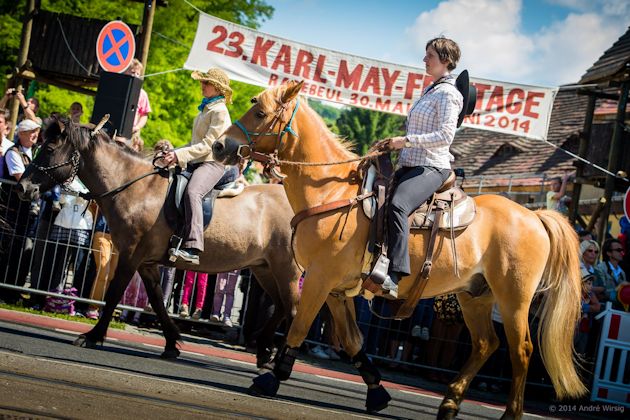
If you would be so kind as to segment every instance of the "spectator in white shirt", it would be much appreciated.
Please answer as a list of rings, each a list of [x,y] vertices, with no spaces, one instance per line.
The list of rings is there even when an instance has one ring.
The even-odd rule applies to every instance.
[[[0,265],[3,271],[4,281],[20,287],[24,284],[29,267],[30,255],[30,249],[24,249],[24,255],[22,253],[29,225],[29,203],[22,202],[18,197],[13,183],[4,182],[1,186],[0,202],[2,206],[2,216],[6,223],[0,233]],[[37,141],[40,128],[38,124],[31,120],[22,120],[17,127],[18,143],[8,148],[4,156],[3,169],[5,179],[19,181],[32,157],[32,147]],[[14,301],[16,296],[6,295],[8,301]]]
[[[401,150],[398,162],[400,167],[395,173],[394,190],[388,211],[388,255],[390,259],[389,274],[382,286],[386,296],[397,298],[399,279],[410,274],[410,263],[408,247],[408,218],[411,213],[430,197],[446,180],[450,174],[453,157],[449,150],[456,131],[459,115],[463,107],[463,97],[455,85],[455,78],[451,74],[458,62],[461,54],[459,47],[454,41],[440,36],[427,42],[424,60],[427,73],[434,78],[433,84],[426,88],[422,95],[414,104],[409,112],[406,124],[406,136],[393,138],[388,142],[391,150]]]
[[[8,110],[0,109],[0,136],[1,140],[0,147],[0,178],[4,178],[4,156],[8,149],[14,146],[15,144],[7,138],[9,131],[9,115]]]

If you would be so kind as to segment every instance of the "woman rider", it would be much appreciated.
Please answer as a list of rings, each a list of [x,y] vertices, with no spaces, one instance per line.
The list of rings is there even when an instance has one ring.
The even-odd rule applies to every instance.
[[[184,242],[179,250],[171,249],[171,254],[176,256],[180,260],[193,264],[199,264],[199,255],[204,249],[202,198],[211,191],[224,174],[224,165],[213,160],[211,151],[212,143],[232,124],[226,104],[231,103],[232,91],[229,85],[229,78],[223,70],[216,68],[211,68],[205,73],[197,71],[192,72],[191,77],[200,82],[203,96],[202,103],[198,106],[199,112],[193,123],[192,140],[188,145],[166,153],[163,160],[166,165],[173,163],[192,171],[192,176],[188,184],[185,197],[185,219]]]
[[[427,73],[434,78],[434,83],[428,87],[410,110],[406,124],[406,136],[390,138],[389,147],[393,150],[401,150],[398,162],[400,167],[395,173],[394,184],[395,189],[388,210],[388,255],[390,259],[389,274],[382,286],[385,295],[396,299],[398,294],[398,283],[401,278],[410,274],[410,260],[408,246],[408,217],[439,188],[448,177],[451,170],[450,162],[454,159],[449,150],[457,128],[458,118],[463,106],[463,97],[455,86],[455,78],[450,72],[455,69],[461,55],[459,47],[454,41],[443,37],[438,37],[427,42],[424,61]]]

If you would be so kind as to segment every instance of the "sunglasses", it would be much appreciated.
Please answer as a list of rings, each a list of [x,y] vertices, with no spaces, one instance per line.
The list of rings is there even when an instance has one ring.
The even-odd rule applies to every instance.
[[[595,249],[588,249],[584,252],[588,252],[597,253],[595,254],[599,253],[599,251]]]
[[[610,250],[612,251],[610,252],[616,252],[614,251],[620,252],[624,252],[623,248],[615,248]]]

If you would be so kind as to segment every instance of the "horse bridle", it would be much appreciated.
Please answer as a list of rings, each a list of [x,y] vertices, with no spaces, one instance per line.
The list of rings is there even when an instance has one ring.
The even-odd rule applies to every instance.
[[[46,175],[55,182],[55,184],[61,185],[64,190],[69,190],[68,186],[72,183],[78,172],[80,163],[80,152],[75,148],[70,157],[67,161],[57,164],[46,167],[42,167],[32,162],[30,164],[35,168],[40,171]],[[71,165],[71,172],[69,176],[63,181],[59,181],[57,177],[49,171],[60,168],[67,165]]]
[[[278,155],[282,144],[283,137],[287,134],[291,134],[297,138],[298,134],[292,129],[292,124],[299,107],[299,98],[296,98],[296,103],[291,116],[282,130],[273,131],[277,123],[280,127],[284,123],[283,116],[291,101],[285,102],[275,99],[279,106],[273,118],[261,132],[250,132],[238,119],[233,124],[240,129],[246,137],[248,144],[239,145],[236,154],[242,159],[250,159],[245,170],[247,170],[254,160],[263,164],[265,173],[269,174],[279,179],[286,177],[275,168],[279,165]],[[276,143],[273,152],[268,154],[262,153],[256,151],[256,140],[252,138],[262,137],[264,136],[276,136]],[[247,149],[247,156],[243,153]]]
[[[75,146],[73,151],[70,157],[67,161],[46,167],[42,167],[32,162],[30,163],[35,168],[43,173],[53,180],[57,185],[61,185],[64,190],[77,193],[69,188],[69,186],[74,180],[78,173],[80,162],[80,152]],[[67,165],[72,165],[69,177],[60,182],[54,174],[52,174],[48,171],[62,167]],[[90,133],[91,138],[96,136],[110,118],[110,114],[105,114],[99,122]],[[65,124],[59,123],[62,127],[62,131],[65,130]]]

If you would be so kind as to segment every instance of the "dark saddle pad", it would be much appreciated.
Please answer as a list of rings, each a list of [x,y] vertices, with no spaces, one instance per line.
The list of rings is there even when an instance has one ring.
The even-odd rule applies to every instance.
[[[164,206],[164,213],[168,224],[175,232],[179,232],[185,223],[185,207],[183,199],[189,181],[192,175],[192,172],[185,170],[174,175],[168,189]],[[203,217],[203,221],[204,229],[208,226],[212,219],[214,203],[221,190],[230,187],[240,174],[237,167],[226,167],[225,173],[213,189],[202,199]]]

